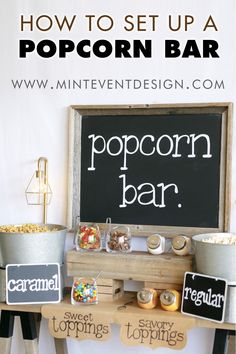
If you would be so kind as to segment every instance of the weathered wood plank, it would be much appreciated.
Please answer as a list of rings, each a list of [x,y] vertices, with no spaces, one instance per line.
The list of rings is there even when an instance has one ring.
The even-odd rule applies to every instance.
[[[69,145],[68,182],[68,197],[67,224],[69,229],[75,226],[76,215],[80,215],[80,197],[79,192],[80,188],[79,149],[80,135],[79,130],[80,121],[81,117],[86,115],[93,116],[108,115],[112,116],[116,115],[117,117],[125,115],[157,115],[194,114],[214,114],[218,113],[223,115],[221,157],[223,157],[222,162],[222,167],[220,173],[220,191],[219,214],[219,225],[215,228],[187,227],[144,225],[128,225],[133,236],[148,236],[153,233],[160,233],[164,236],[171,238],[180,233],[190,236],[199,233],[203,233],[223,231],[228,231],[230,223],[230,203],[231,199],[230,192],[230,170],[232,132],[232,103],[228,102],[217,102],[213,103],[163,104],[157,104],[151,105],[147,104],[137,105],[100,105],[96,106],[90,105],[74,105],[70,107]],[[102,231],[106,229],[106,224],[99,224]],[[92,222],[92,220],[87,220],[84,222]],[[76,136],[76,128],[78,133]]]
[[[99,293],[98,297],[99,301],[106,302],[110,302],[120,299],[124,294],[124,292],[122,291],[120,292],[119,292],[115,294],[101,294]]]
[[[192,256],[186,256],[182,257],[171,254],[165,254],[156,256],[149,254],[146,252],[133,252],[129,254],[110,254],[106,252],[92,253],[79,253],[73,250],[67,253],[67,272],[69,276],[89,276],[96,277],[99,272],[101,272],[101,277],[103,278],[144,281],[158,282],[176,284],[183,284],[184,273],[187,271],[192,271]]]
[[[114,288],[109,286],[98,286],[98,290],[99,294],[115,294],[123,291],[123,287]]]
[[[97,280],[97,285],[104,286],[112,286],[116,288],[119,287],[123,286],[123,282],[121,280],[113,279],[108,279],[100,278],[100,276]]]
[[[64,319],[64,314],[69,311],[83,313],[81,314],[86,314],[90,311],[92,311],[93,315],[104,316],[110,317],[109,318],[110,323],[119,323],[119,316],[121,315],[130,318],[134,316],[142,316],[147,313],[150,318],[155,320],[161,316],[167,321],[173,319],[177,321],[189,323],[188,327],[190,329],[194,327],[215,328],[220,328],[232,330],[236,330],[235,324],[224,323],[220,323],[198,318],[191,316],[187,316],[183,314],[179,311],[172,313],[162,310],[158,307],[152,310],[145,311],[137,306],[134,293],[127,293],[116,302],[100,302],[96,305],[88,308],[87,306],[76,307],[76,306],[70,304],[70,298],[66,297],[61,303],[55,304],[47,304],[42,306],[42,315],[46,318],[51,319],[57,314],[58,318],[61,317]],[[126,304],[125,308],[121,309],[118,307],[123,305]],[[66,337],[66,332],[64,332],[64,333]]]
[[[148,288],[153,288],[159,290],[173,289],[178,290],[182,290],[183,287],[182,284],[172,283],[153,282],[144,282],[144,286]]]

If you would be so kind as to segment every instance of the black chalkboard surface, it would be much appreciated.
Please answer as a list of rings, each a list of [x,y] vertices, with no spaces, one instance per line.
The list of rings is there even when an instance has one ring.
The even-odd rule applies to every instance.
[[[180,108],[162,110],[153,108],[101,110],[97,109],[78,110],[76,116],[79,120],[77,127],[74,131],[75,149],[80,149],[79,158],[73,160],[74,165],[79,164],[79,198],[73,200],[73,218],[75,213],[80,216],[81,221],[91,221],[103,224],[109,216],[114,224],[155,225],[162,226],[222,230],[225,226],[224,222],[226,194],[225,190],[227,157],[229,140],[226,139],[228,120],[225,107],[210,109]],[[78,154],[77,150],[74,155]]]
[[[186,272],[185,275],[183,291],[182,300],[181,312],[186,314],[191,315],[198,317],[207,319],[218,322],[223,322],[226,302],[227,286],[227,281],[223,279],[218,279],[214,277],[198,274],[196,273]]]

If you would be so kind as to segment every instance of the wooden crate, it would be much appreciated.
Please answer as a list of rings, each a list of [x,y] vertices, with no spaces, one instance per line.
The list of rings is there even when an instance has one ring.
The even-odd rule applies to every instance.
[[[111,301],[116,300],[123,296],[124,294],[124,281],[122,280],[112,279],[108,279],[98,278],[97,282],[99,298],[99,301]]]
[[[153,288],[159,291],[162,291],[168,289],[182,290],[183,286],[183,284],[181,283],[171,283],[153,282],[144,282],[144,287],[151,288]]]
[[[113,301],[118,299],[124,295],[124,282],[123,280],[109,279],[98,278],[96,281],[98,289],[99,301],[109,301],[107,302]],[[77,277],[74,277],[75,281]]]
[[[86,253],[80,253],[74,250],[67,252],[66,262],[67,260],[67,275],[74,277],[83,276],[96,278],[100,271],[101,272],[100,276],[103,281],[106,279],[117,281],[118,280],[132,280],[144,282],[145,286],[152,287],[162,290],[173,287],[178,290],[182,289],[185,271],[192,271],[192,256],[179,256],[169,253],[158,255],[153,255],[146,252],[132,252],[127,254],[115,253],[108,253],[104,251],[94,253],[90,252]],[[105,285],[100,284],[100,289],[104,293],[104,301],[108,296],[107,290],[114,294],[115,285],[110,285],[112,289],[105,288]],[[117,297],[123,293],[122,289],[120,293]],[[116,299],[115,295],[112,299]]]

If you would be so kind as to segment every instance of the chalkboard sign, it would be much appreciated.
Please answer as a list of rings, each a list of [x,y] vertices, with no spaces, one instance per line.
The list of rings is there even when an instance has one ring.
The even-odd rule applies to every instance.
[[[145,230],[156,231],[150,225],[160,228],[167,227],[174,230],[181,228],[186,228],[190,230],[225,230],[226,226],[227,198],[228,193],[224,184],[228,178],[229,148],[230,142],[228,132],[230,114],[224,105],[217,107],[195,107],[161,108],[151,106],[144,108],[94,109],[96,108],[81,109],[73,108],[72,125],[70,136],[70,183],[68,208],[69,220],[74,224],[77,215],[84,222],[92,221],[103,224],[109,216],[114,224],[124,224],[139,225],[139,229],[145,234]]]
[[[226,302],[227,284],[226,280],[204,275],[189,272],[185,272],[185,277],[183,290],[181,312],[186,314],[191,315],[198,317],[207,319],[218,322],[223,322]]]
[[[12,265],[10,264],[6,266],[6,300],[7,304],[27,304],[54,303],[60,302],[61,298],[60,273],[60,265],[56,263],[54,264],[22,264],[18,265],[16,264]]]

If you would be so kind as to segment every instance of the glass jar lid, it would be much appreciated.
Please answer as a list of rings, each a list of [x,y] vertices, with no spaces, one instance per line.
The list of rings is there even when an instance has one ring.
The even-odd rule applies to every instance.
[[[172,241],[172,245],[174,249],[179,250],[183,249],[186,245],[186,240],[185,236],[175,236]]]
[[[151,249],[155,249],[159,247],[161,244],[161,236],[159,235],[154,234],[154,235],[149,236],[147,239],[147,247]]]
[[[150,290],[146,289],[142,289],[142,290],[138,292],[137,296],[138,302],[145,304],[145,303],[149,303],[152,299],[153,294],[152,293]]]
[[[162,292],[160,296],[160,300],[162,304],[168,306],[168,305],[172,305],[175,302],[176,298],[175,294],[168,290],[167,290],[163,292]]]

